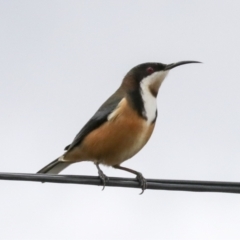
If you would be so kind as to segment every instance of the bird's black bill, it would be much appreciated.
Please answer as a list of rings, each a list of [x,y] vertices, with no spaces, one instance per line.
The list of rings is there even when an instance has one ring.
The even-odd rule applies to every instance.
[[[198,61],[181,61],[179,62],[166,65],[165,69],[163,70],[169,70],[181,65],[192,63],[202,63]]]

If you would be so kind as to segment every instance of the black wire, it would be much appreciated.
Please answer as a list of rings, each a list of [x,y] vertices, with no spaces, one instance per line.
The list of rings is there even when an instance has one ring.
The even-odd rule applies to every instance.
[[[206,181],[177,180],[146,179],[147,181],[147,189],[160,190],[188,191],[201,192],[211,192],[234,193],[240,193],[240,182],[228,182]],[[0,173],[0,180],[26,181],[44,182],[59,183],[77,184],[94,185],[103,185],[99,177],[91,176],[67,175],[61,175],[39,174],[15,173]],[[132,178],[124,178],[110,177],[108,182],[106,182],[106,186],[117,187],[140,188],[139,183],[136,179]]]

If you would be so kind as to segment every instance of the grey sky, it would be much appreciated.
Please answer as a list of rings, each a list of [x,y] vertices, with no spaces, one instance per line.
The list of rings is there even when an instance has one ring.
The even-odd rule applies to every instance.
[[[240,48],[239,17],[240,1],[69,1],[1,1],[0,5],[0,111],[1,153],[0,172],[21,172],[34,173],[52,160],[61,155],[65,146],[70,143],[76,134],[104,100],[119,86],[123,77],[130,68],[142,62],[154,61],[168,63],[184,60],[199,60],[204,64],[184,65],[171,71],[162,86],[158,98],[158,116],[157,125],[153,135],[146,147],[132,159],[122,165],[141,171],[148,178],[185,179],[231,181],[240,181],[240,93]],[[240,210],[239,206],[240,196],[231,194],[174,192],[162,191],[147,191],[140,197],[138,189],[107,188],[102,192],[100,187],[57,184],[0,181],[1,196],[0,201],[0,239],[170,239],[239,239]],[[70,167],[62,173],[71,174],[97,175],[96,169],[92,163],[80,163]],[[105,174],[109,176],[132,176],[120,171],[103,167]]]

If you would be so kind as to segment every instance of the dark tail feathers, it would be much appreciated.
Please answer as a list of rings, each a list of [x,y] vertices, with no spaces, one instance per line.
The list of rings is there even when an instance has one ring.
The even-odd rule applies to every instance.
[[[53,161],[37,172],[37,173],[41,173],[56,174],[60,173],[60,172],[70,165],[70,163],[64,162],[59,160],[59,158],[57,158],[57,159]]]

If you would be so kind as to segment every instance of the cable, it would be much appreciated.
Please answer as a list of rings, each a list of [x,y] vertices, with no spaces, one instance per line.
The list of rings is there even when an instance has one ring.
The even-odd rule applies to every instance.
[[[203,192],[211,192],[234,193],[240,193],[240,182],[224,182],[208,181],[174,180],[148,179],[145,179],[147,180],[147,189],[158,190],[186,191]],[[28,181],[58,183],[76,184],[95,185],[102,186],[102,183],[99,177],[92,176],[68,175],[61,175],[39,174],[15,173],[0,173],[0,180],[26,181]],[[132,178],[125,178],[109,177],[109,181],[106,182],[106,187],[121,187],[136,188],[140,188],[139,183],[136,179]]]

